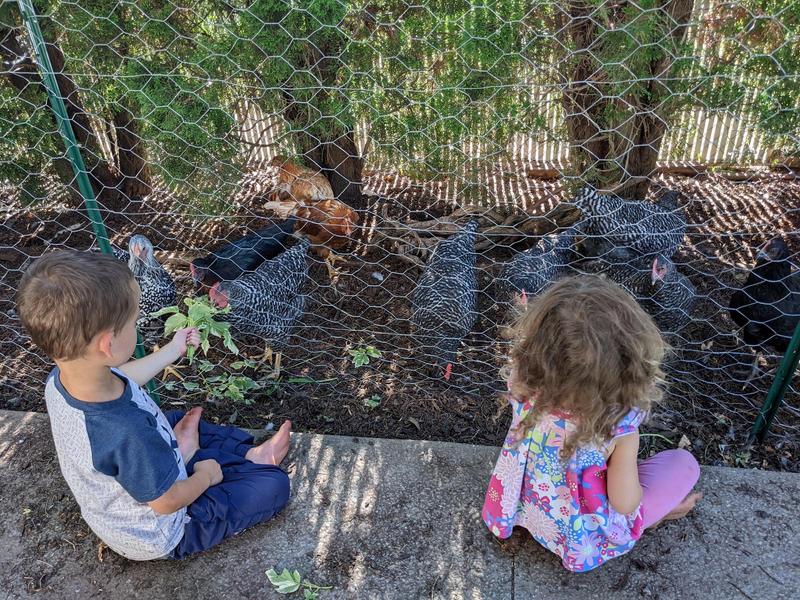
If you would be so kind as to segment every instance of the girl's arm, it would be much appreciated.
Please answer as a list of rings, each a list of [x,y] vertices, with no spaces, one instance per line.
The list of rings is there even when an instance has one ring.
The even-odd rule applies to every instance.
[[[130,361],[118,368],[139,386],[143,386],[164,369],[178,360],[185,354],[188,346],[199,346],[199,334],[195,328],[184,328],[176,331],[174,339],[160,350],[143,358]]]
[[[607,489],[609,501],[613,509],[620,514],[629,514],[636,510],[640,503],[642,495],[642,489],[639,482],[637,457],[639,446],[639,436],[638,431],[630,434],[619,437],[614,440],[614,447],[607,461]]]

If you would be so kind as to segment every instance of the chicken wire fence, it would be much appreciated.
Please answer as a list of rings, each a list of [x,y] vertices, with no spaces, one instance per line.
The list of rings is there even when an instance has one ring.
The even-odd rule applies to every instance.
[[[34,258],[54,248],[97,249],[106,232],[119,257],[128,261],[142,288],[142,332],[147,347],[163,343],[163,325],[185,323],[185,317],[149,314],[170,306],[206,325],[209,312],[232,329],[212,324],[208,352],[154,383],[163,402],[174,407],[202,401],[216,418],[258,426],[289,415],[307,429],[497,443],[505,429],[494,399],[504,386],[498,375],[509,351],[508,326],[518,304],[569,272],[599,273],[628,289],[654,318],[671,344],[667,399],[650,420],[650,441],[691,446],[710,462],[750,464],[745,443],[798,319],[793,235],[797,228],[800,107],[800,3],[791,1],[639,0],[634,2],[440,1],[249,0],[229,2],[24,1],[0,6],[0,171],[3,181],[2,284],[0,392],[4,406],[38,408],[47,361],[23,334],[12,300],[21,275]],[[797,466],[798,391],[790,385],[772,428],[773,443],[757,457],[762,465]],[[36,28],[47,44],[36,51]],[[59,134],[72,133],[74,148]]]

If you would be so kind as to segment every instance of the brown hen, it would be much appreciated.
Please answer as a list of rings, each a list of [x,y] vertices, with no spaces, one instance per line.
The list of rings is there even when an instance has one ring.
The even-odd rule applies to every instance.
[[[308,239],[313,245],[313,249],[325,261],[331,281],[339,277],[334,262],[344,260],[332,252],[347,247],[359,221],[359,214],[350,207],[334,198],[332,189],[327,179],[321,174],[281,156],[276,156],[271,164],[279,169],[279,182],[275,193],[276,201],[265,204],[263,208],[275,211],[278,217],[284,219],[292,215],[296,216],[295,233]]]

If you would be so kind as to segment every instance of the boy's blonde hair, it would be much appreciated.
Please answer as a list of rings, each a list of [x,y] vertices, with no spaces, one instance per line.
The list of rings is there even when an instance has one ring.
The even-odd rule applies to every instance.
[[[516,338],[511,352],[512,364],[511,391],[516,397],[535,397],[533,410],[519,425],[515,433],[518,440],[544,415],[560,410],[572,415],[576,429],[563,444],[562,458],[569,458],[580,445],[605,443],[620,420],[632,409],[647,411],[662,395],[660,384],[664,381],[661,365],[666,349],[666,344],[653,320],[626,291],[601,277],[585,275],[565,278],[557,282],[540,296],[532,300],[516,325]]]
[[[22,277],[16,298],[19,315],[24,326],[35,344],[53,360],[72,360],[83,356],[89,343],[97,334],[107,330],[120,331],[138,310],[138,288],[132,274],[125,263],[110,256],[95,253],[64,250],[48,254],[35,261]]]

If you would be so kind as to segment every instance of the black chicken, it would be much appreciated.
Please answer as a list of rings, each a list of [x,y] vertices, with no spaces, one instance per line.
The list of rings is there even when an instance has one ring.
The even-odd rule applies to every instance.
[[[285,250],[287,238],[293,233],[296,219],[293,215],[283,222],[261,229],[212,251],[207,256],[193,259],[189,267],[193,279],[198,284],[210,287],[218,282],[235,280],[245,273],[255,271],[264,261],[275,257]]]
[[[261,264],[255,271],[245,274],[235,280],[214,283],[208,296],[217,308],[232,307],[227,318],[235,332],[257,336],[265,340],[264,360],[272,362],[273,349],[278,350],[274,360],[275,377],[280,373],[281,353],[289,338],[294,323],[302,316],[305,305],[305,297],[300,291],[308,273],[306,254],[311,243],[304,239],[282,254]]]
[[[536,297],[561,276],[571,271],[570,265],[576,256],[573,247],[579,232],[572,227],[557,234],[552,234],[541,238],[537,245],[523,252],[516,254],[503,270],[500,281],[507,297],[511,296],[520,295],[523,302],[529,297]]]
[[[154,256],[153,245],[147,237],[136,234],[129,239],[127,252],[116,247],[112,248],[115,257],[119,260],[126,262],[140,288],[140,316],[136,324],[140,330],[148,328],[152,324],[153,318],[149,316],[165,307],[175,305],[177,301],[176,287],[173,279]]]
[[[741,329],[742,337],[746,343],[759,349],[770,349],[780,352],[785,352],[800,318],[800,273],[793,271],[788,245],[781,239],[776,238],[769,241],[758,251],[756,265],[750,273],[743,287],[735,292],[731,298],[729,312],[733,320]]]
[[[680,273],[670,259],[662,255],[657,255],[651,262],[644,258],[633,264],[610,264],[603,260],[588,261],[581,265],[581,269],[587,272],[606,276],[629,292],[651,316],[661,331],[668,334],[678,334],[692,319],[692,309],[696,300],[696,289],[689,279]]]
[[[430,354],[438,367],[444,366],[444,379],[449,380],[457,349],[461,341],[470,331],[476,319],[477,285],[475,242],[478,225],[477,221],[471,221],[457,234],[438,243],[420,277],[412,296],[414,336],[416,342]]]
[[[655,204],[644,201],[628,201],[617,197],[598,194],[592,187],[585,187],[577,196],[574,203],[582,212],[581,220],[574,226],[586,236],[582,242],[582,251],[585,256],[602,258],[611,263],[628,263],[637,261],[641,257],[652,259],[659,254],[670,259],[683,242],[686,229],[686,220],[683,209],[678,206],[678,193],[673,191],[667,192]]]

